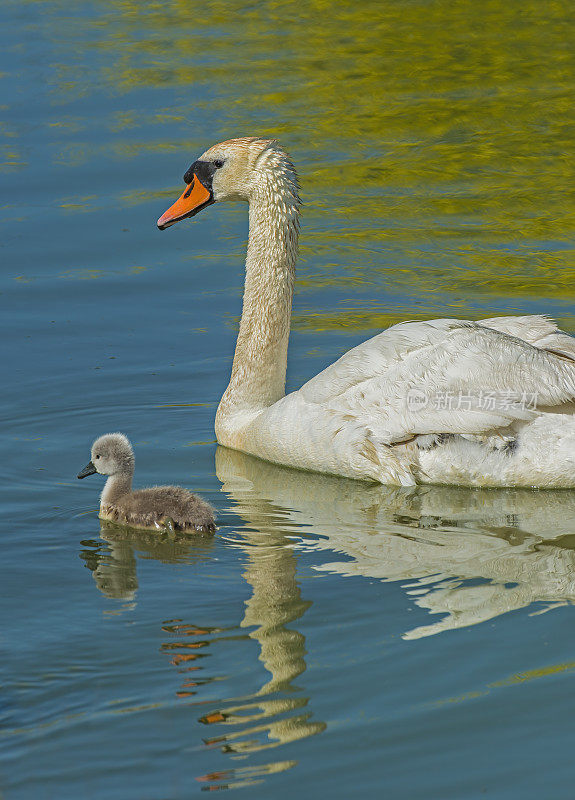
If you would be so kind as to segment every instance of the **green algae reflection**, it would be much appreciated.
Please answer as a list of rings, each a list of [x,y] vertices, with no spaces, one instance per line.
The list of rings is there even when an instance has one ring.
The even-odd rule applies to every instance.
[[[98,0],[95,17],[67,19],[65,3],[45,3],[41,24],[55,51],[49,87],[53,104],[63,105],[102,89],[124,99],[124,109],[104,120],[114,143],[105,146],[108,158],[162,157],[181,150],[183,165],[215,140],[248,133],[277,136],[288,146],[300,168],[305,205],[300,288],[341,287],[352,297],[351,306],[333,312],[316,308],[301,326],[340,327],[340,311],[351,314],[351,324],[364,328],[379,327],[384,320],[442,314],[479,316],[496,311],[545,310],[546,302],[573,329],[575,200],[574,148],[575,6],[558,2],[500,2],[391,0],[350,5],[307,0],[300,3],[272,2],[141,3],[124,0]],[[68,127],[65,148],[54,149],[54,161],[97,157],[97,148],[84,142],[81,118],[75,139]],[[361,300],[355,310],[352,292],[366,286],[377,301]],[[149,187],[151,192],[169,193],[169,185]],[[138,202],[138,192],[122,196],[126,203]],[[83,45],[70,48],[70,35]],[[140,101],[154,97],[153,109]],[[17,152],[14,138],[5,144]]]

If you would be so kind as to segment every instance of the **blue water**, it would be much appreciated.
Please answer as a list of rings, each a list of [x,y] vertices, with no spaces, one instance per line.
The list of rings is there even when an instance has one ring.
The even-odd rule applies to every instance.
[[[375,3],[336,13],[324,3],[242,5],[236,2],[185,4],[6,1],[0,31],[1,327],[2,331],[1,458],[2,577],[0,786],[6,800],[179,800],[204,790],[242,789],[252,798],[351,797],[555,800],[572,798],[575,647],[569,633],[575,620],[575,493],[424,488],[406,491],[293,472],[216,447],[212,420],[229,375],[241,302],[247,218],[245,207],[215,207],[161,234],[154,222],[180,192],[185,169],[210,144],[233,135],[278,135],[300,168],[305,208],[287,381],[294,389],[347,349],[396,319],[547,311],[575,332],[572,173],[572,17],[568,9],[522,6],[391,2],[384,15]],[[218,509],[216,537],[176,540],[102,526],[96,516],[101,479],[76,480],[96,435],[124,431],[136,446],[136,484],[175,482],[198,492]]]

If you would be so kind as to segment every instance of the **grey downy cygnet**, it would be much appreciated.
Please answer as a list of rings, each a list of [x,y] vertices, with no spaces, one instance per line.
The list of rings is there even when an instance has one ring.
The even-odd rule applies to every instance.
[[[135,457],[128,437],[120,433],[110,433],[95,439],[91,449],[91,462],[77,475],[79,479],[97,473],[109,476],[101,495],[99,518],[136,528],[160,531],[172,530],[189,533],[212,533],[216,530],[214,512],[210,505],[184,488],[176,486],[158,486],[132,491]]]

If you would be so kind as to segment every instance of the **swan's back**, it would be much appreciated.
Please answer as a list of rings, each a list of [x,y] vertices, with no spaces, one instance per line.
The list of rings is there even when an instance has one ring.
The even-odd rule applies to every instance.
[[[182,487],[172,486],[157,486],[133,491],[119,498],[101,509],[101,516],[114,521],[136,527],[154,530],[163,529],[171,529],[182,532],[199,532],[212,533],[216,529],[213,508],[202,499]]]
[[[479,323],[452,319],[400,323],[352,349],[296,391],[262,411],[245,429],[239,448],[279,463],[335,474],[407,485],[418,482],[457,483],[468,485],[531,485],[551,487],[573,486],[575,461],[571,454],[575,437],[575,341],[544,316],[486,320]],[[419,450],[427,447],[430,434],[433,443],[445,442],[428,454]]]

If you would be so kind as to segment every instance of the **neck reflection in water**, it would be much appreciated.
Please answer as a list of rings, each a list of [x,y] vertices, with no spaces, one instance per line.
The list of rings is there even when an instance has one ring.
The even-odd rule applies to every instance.
[[[536,602],[543,603],[540,612],[575,600],[575,492],[565,491],[510,489],[487,490],[434,486],[421,486],[408,489],[369,484],[284,468],[220,447],[215,457],[218,477],[223,483],[223,490],[235,500],[247,522],[253,524],[248,507],[257,508],[258,499],[274,505],[284,527],[294,523],[301,527],[298,534],[312,537],[301,542],[301,547],[314,550],[323,559],[316,569],[348,576],[361,576],[402,582],[419,607],[444,616],[428,625],[405,631],[403,638],[414,639],[479,623]],[[333,552],[344,554],[350,560],[333,561]]]
[[[255,694],[243,698],[238,702],[228,701],[201,717],[200,721],[207,725],[218,723],[229,726],[232,730],[204,740],[208,746],[220,745],[224,752],[241,755],[270,749],[320,733],[326,728],[326,723],[312,719],[312,712],[308,707],[309,697],[301,693],[302,687],[292,682],[306,670],[304,636],[288,624],[300,618],[312,604],[302,599],[297,579],[297,558],[293,550],[293,528],[285,524],[285,511],[264,497],[239,487],[229,495],[233,503],[231,510],[246,522],[246,527],[236,532],[230,543],[244,551],[246,558],[246,568],[243,575],[253,592],[247,601],[241,627],[252,629],[248,636],[259,643],[261,660],[271,676]],[[256,781],[263,776],[289,769],[298,763],[293,760],[284,760],[202,776],[216,788],[232,788]]]

